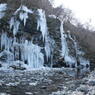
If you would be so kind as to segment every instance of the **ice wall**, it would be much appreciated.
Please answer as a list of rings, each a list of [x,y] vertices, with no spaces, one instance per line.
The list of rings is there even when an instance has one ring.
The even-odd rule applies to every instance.
[[[31,68],[38,68],[43,67],[44,63],[44,56],[42,52],[41,54],[41,47],[37,46],[39,45],[35,45],[31,42],[33,41],[28,41],[26,40],[22,47],[21,53],[22,51],[21,56],[23,58],[21,58],[25,63],[25,60],[28,64],[28,67]]]

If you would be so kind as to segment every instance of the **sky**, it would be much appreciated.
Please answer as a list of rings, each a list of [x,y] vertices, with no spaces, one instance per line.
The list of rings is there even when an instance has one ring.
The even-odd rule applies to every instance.
[[[90,21],[90,26],[91,24],[94,28],[95,26],[95,0],[55,0],[54,3],[54,4],[56,7],[60,5],[62,5],[67,8],[71,9],[74,14],[75,18],[77,18],[81,23],[85,24],[85,23]]]

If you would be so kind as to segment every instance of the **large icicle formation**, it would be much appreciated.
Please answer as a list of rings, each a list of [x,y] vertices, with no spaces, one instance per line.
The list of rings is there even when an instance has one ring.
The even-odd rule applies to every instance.
[[[84,54],[83,52],[78,49],[78,46],[76,40],[73,39],[70,34],[70,31],[68,31],[68,35],[64,32],[63,25],[63,21],[61,21],[60,29],[61,35],[61,47],[62,45],[61,55],[64,59],[64,61],[70,65],[73,64],[75,64],[75,66],[79,65],[77,63],[78,60],[80,63],[80,64],[85,66],[90,64],[88,60],[82,57]],[[67,35],[69,38],[69,39],[73,42],[75,51],[75,57],[72,57],[69,53],[68,45],[66,39]]]
[[[19,29],[20,22],[13,17],[12,17],[10,21],[10,29],[13,29],[13,34],[16,35]]]
[[[27,6],[22,5],[21,7],[20,5],[20,9],[19,7],[14,14],[14,17],[11,18],[10,23],[10,29],[13,29],[13,33],[15,36],[18,31],[19,33],[19,29],[20,21],[16,19],[18,18],[15,16],[19,15],[19,19],[22,21],[23,21],[25,27],[26,21],[28,18],[28,14],[32,14],[34,12],[26,7]]]
[[[42,34],[43,40],[44,43],[45,41],[45,50],[47,61],[50,59],[52,63],[52,57],[51,53],[53,50],[51,46],[52,43],[50,43],[50,37],[48,35],[47,23],[45,13],[46,12],[41,9],[38,9],[38,14],[39,18],[38,16],[37,26],[37,30],[41,29],[40,30]]]
[[[60,29],[61,37],[61,47],[62,45],[61,55],[64,59],[66,63],[74,63],[74,62],[73,58],[69,55],[69,51],[66,39],[67,35],[65,33],[63,27],[63,23],[65,22],[61,21]]]
[[[4,17],[6,9],[7,9],[7,4],[0,4],[0,20],[3,16]]]
[[[28,42],[27,39],[23,45],[23,46],[22,50],[23,48],[22,55],[22,59],[23,61],[27,61],[29,68],[36,68],[43,67],[44,63],[44,56],[41,52],[41,47],[37,46],[39,45],[35,45],[31,42]]]
[[[48,66],[52,66],[53,62],[53,54],[56,54],[54,50],[56,47],[53,45],[58,42],[55,42],[50,36],[48,30],[46,17],[45,12],[43,9],[35,9],[34,12],[32,8],[32,10],[27,8],[26,6],[22,5],[13,13],[13,14],[9,22],[9,28],[7,23],[6,27],[8,27],[5,29],[1,28],[0,37],[0,61],[3,61],[0,63],[7,63],[7,66],[9,63],[9,67],[12,65],[21,66],[25,66],[25,68],[39,68],[47,65]],[[60,24],[61,42],[62,49],[61,51],[61,55],[66,63],[76,63],[74,57],[70,56],[69,51],[68,45],[66,40],[68,36],[65,32],[63,27],[64,21],[60,20],[61,26]],[[7,10],[7,4],[0,4],[0,21],[2,21],[2,19],[5,15],[5,11]],[[73,41],[76,52],[76,57],[80,53],[77,47],[77,43],[69,34],[69,38]],[[90,63],[86,60],[85,60],[81,57],[79,57],[79,59],[81,62],[82,63]],[[33,22],[27,22],[32,19],[28,18],[31,17],[35,17],[35,20],[37,19],[37,21],[35,21],[32,18]],[[51,14],[50,18],[52,17],[54,19],[58,19],[56,16],[52,15]],[[35,27],[32,27],[32,23],[34,26],[37,25],[36,29]],[[0,22],[1,25],[3,23],[1,22]],[[33,28],[33,30],[31,29]]]
[[[46,35],[47,37],[47,25],[46,20],[45,13],[42,9],[38,9],[38,14],[39,16],[37,24],[37,28],[39,31],[39,27],[41,32],[42,32],[43,40],[44,42]]]
[[[61,36],[61,40],[62,50],[61,55],[64,57],[68,56],[69,49],[68,48],[66,40],[66,35],[63,28],[63,21],[61,21],[60,30]]]
[[[9,25],[10,23],[10,28],[13,34],[13,38],[9,37],[8,37],[7,33],[8,35],[7,31],[6,33],[2,33],[1,38],[1,46],[2,52],[0,53],[0,57],[7,55],[6,63],[7,62],[11,63],[10,64],[12,63],[16,65],[17,64],[25,64],[25,63],[28,65],[24,65],[28,68],[39,68],[44,66],[44,54],[41,52],[42,48],[40,46],[33,44],[33,42],[21,37],[20,39],[16,38],[16,34],[21,31],[19,30],[20,26],[22,20],[23,22],[25,27],[26,23],[26,19],[27,20],[29,16],[28,15],[33,13],[33,11],[32,11],[25,6],[21,5],[23,6],[20,6],[20,8],[18,8],[11,19]],[[6,6],[6,3],[5,5],[1,5],[0,8],[6,8],[3,6]],[[45,17],[41,19],[44,20],[45,20],[45,18]],[[6,9],[2,9],[3,12]],[[19,18],[19,19],[17,18],[18,16]],[[1,13],[1,9],[0,11]],[[43,15],[43,13],[41,14]],[[46,32],[45,30],[44,32]],[[45,13],[44,15],[45,16]]]
[[[4,50],[0,53],[0,57],[4,56],[5,54],[7,57],[6,61],[9,61],[14,59],[14,57],[12,53],[9,51],[13,48],[11,47],[12,45],[12,39],[7,36],[7,33],[2,33],[1,38],[1,49]]]
[[[20,5],[20,9],[19,7],[15,13],[16,14],[20,12],[19,16],[20,20],[24,22],[24,26],[26,23],[27,18],[28,20],[28,14],[32,14],[34,12],[26,7],[27,6],[22,5],[21,7]]]

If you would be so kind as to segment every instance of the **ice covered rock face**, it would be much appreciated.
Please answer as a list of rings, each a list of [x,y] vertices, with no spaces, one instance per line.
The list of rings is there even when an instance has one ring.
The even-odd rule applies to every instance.
[[[1,27],[0,32],[1,30],[0,37],[0,47],[0,61],[3,61],[0,63],[7,63],[7,66],[13,65],[19,66],[23,66],[22,65],[29,69],[34,68],[41,68],[47,65],[52,67],[53,63],[57,61],[53,61],[53,57],[57,55],[54,55],[57,49],[55,46],[55,44],[59,44],[54,40],[54,36],[56,38],[54,33],[51,33],[54,35],[50,35],[50,33],[52,31],[48,31],[47,18],[43,9],[34,9],[36,10],[28,9],[26,6],[22,5],[14,12],[13,12],[12,16],[9,21],[5,21],[10,23],[6,26],[10,30],[3,30]],[[77,43],[69,34],[69,37],[68,36],[65,32],[63,27],[64,23],[63,21],[60,21],[60,27],[56,26],[61,30],[57,32],[62,36],[56,39],[61,39],[61,43],[60,41],[59,43],[61,44],[61,50],[57,50],[60,51],[61,51],[61,55],[64,59],[64,61],[70,65],[73,63],[75,64],[76,62],[76,56],[71,56],[69,53],[70,50],[69,49],[68,44],[66,39],[68,38],[74,43],[74,48],[76,51],[76,55],[80,55],[77,53],[79,53],[77,47]],[[0,18],[1,19],[0,21],[2,21],[3,17],[7,15],[5,15],[5,10],[7,10],[7,4],[0,4],[0,12],[1,16],[3,12],[4,15]],[[80,58],[81,63],[86,64],[84,63],[88,63],[88,61],[80,57],[79,60]],[[34,22],[32,18],[34,16],[35,20]],[[53,19],[56,19],[54,16]],[[54,52],[54,48],[56,48],[55,50]],[[52,16],[49,17],[52,18]],[[35,43],[34,41],[35,38]],[[53,32],[55,32],[54,30]],[[10,66],[12,67],[14,66]],[[35,26],[37,27],[34,27]],[[35,30],[32,30],[33,29]],[[28,31],[25,31],[26,30]]]
[[[61,22],[60,26],[61,40],[61,55],[64,59],[64,61],[70,65],[75,63],[76,62],[74,58],[72,58],[74,57],[69,54],[69,50],[68,45],[66,39],[68,36],[65,32],[63,27],[64,21],[60,20],[60,24]]]
[[[27,23],[26,23],[28,18],[29,20],[29,15],[32,15],[33,13],[34,12],[26,7],[27,6],[21,5],[13,14],[13,15],[10,20],[9,23],[10,28],[10,32],[12,35],[11,37],[8,32],[2,32],[1,37],[1,50],[2,50],[0,54],[1,59],[6,54],[7,56],[5,60],[2,61],[4,61],[11,64],[12,63],[16,65],[18,61],[19,64],[24,64],[22,65],[26,64],[26,68],[39,68],[44,66],[45,61],[50,62],[50,65],[52,61],[52,54],[51,54],[53,49],[52,48],[51,43],[52,45],[52,40],[49,36],[47,25],[45,13],[46,12],[41,9],[36,10],[37,20],[37,28],[38,34],[39,32],[42,36],[44,46],[42,47],[38,45],[33,43],[33,38],[35,37],[30,34],[31,39],[27,39],[27,38],[23,36],[24,32],[25,31],[20,30],[22,23],[23,21],[23,28],[26,27]],[[22,32],[22,35],[19,36],[22,36],[18,38],[17,35]],[[43,50],[44,52],[44,53],[42,52]],[[1,5],[2,7],[2,4]],[[49,60],[50,58],[50,61]]]

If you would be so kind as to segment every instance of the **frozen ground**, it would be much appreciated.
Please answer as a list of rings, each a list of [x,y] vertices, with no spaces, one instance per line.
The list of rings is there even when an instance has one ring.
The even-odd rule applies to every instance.
[[[63,68],[59,69],[43,68],[42,69],[36,70],[22,71],[4,70],[0,70],[0,95],[95,95],[95,74],[94,70],[90,75],[89,72],[85,72],[86,76],[84,77],[84,73],[82,76],[82,74],[78,75],[80,77],[77,77],[77,76],[78,72],[74,69],[67,69]],[[82,78],[83,76],[84,78]]]

